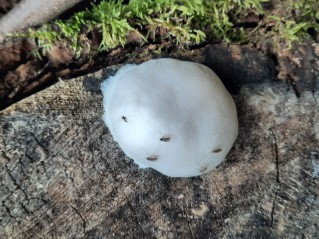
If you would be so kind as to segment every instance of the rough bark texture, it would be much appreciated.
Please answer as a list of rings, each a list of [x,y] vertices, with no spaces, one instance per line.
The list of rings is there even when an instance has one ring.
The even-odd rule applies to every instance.
[[[242,86],[240,93],[234,96],[238,111],[240,129],[238,138],[226,161],[214,171],[204,176],[191,178],[168,178],[152,170],[140,170],[124,155],[101,120],[103,110],[101,105],[102,99],[99,84],[116,69],[108,68],[94,74],[59,83],[11,106],[0,113],[0,238],[187,238],[319,238],[319,186],[319,114],[318,110],[319,92],[304,92],[300,99],[282,83],[261,82]]]
[[[83,0],[21,0],[11,11],[1,18],[0,23],[0,34],[6,34],[15,32],[26,28],[31,26],[40,25],[52,19],[73,6]]]

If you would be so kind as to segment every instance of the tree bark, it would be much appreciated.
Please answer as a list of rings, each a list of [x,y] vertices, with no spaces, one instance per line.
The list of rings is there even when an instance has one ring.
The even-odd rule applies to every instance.
[[[200,177],[188,178],[169,178],[150,169],[141,170],[128,159],[119,148],[101,119],[103,113],[100,83],[116,70],[110,67],[90,75],[60,82],[11,106],[0,113],[0,238],[179,238],[319,238],[318,220],[319,216],[319,147],[319,114],[318,109],[319,93],[307,91],[299,98],[282,83],[271,83],[267,81],[244,85],[234,97],[237,106],[240,126],[238,138],[224,163],[211,173]]]
[[[15,32],[26,28],[32,26],[40,25],[52,19],[82,0],[22,0],[19,4],[14,7],[10,12],[0,19],[0,34],[6,34]]]

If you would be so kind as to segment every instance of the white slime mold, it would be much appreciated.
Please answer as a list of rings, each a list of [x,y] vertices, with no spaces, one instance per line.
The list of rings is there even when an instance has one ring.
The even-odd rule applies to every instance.
[[[237,136],[238,126],[236,107],[231,96],[227,91],[218,77],[212,70],[205,66],[197,63],[165,58],[148,61],[139,65],[127,65],[122,68],[113,76],[104,81],[101,88],[104,96],[103,104],[105,111],[103,119],[110,130],[113,136],[127,156],[131,158],[142,168],[150,167],[168,176],[175,177],[190,177],[199,175],[209,172],[222,162],[232,146]]]

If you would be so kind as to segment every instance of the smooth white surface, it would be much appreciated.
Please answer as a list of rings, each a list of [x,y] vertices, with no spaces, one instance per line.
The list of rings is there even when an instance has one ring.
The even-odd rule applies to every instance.
[[[105,111],[103,118],[114,138],[126,154],[142,167],[151,167],[166,175],[174,177],[188,177],[200,175],[208,172],[221,163],[232,146],[237,136],[238,126],[236,108],[233,100],[215,73],[207,67],[196,63],[164,58],[162,59],[151,60],[140,65],[128,65],[119,70],[115,76],[111,77],[102,83],[102,91],[104,95],[103,103]],[[163,137],[170,137],[169,142],[162,141]],[[153,158],[157,156],[157,160],[151,161],[146,158]]]

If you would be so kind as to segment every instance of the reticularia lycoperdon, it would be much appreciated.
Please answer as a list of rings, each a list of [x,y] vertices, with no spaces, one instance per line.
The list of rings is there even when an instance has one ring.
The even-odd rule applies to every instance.
[[[147,61],[139,65],[126,65],[115,74],[102,83],[102,90],[104,97],[103,103],[105,111],[103,119],[110,130],[113,136],[127,156],[131,158],[142,168],[150,167],[168,176],[175,177],[191,177],[207,173],[221,163],[231,148],[237,136],[238,130],[238,124],[236,108],[232,98],[218,77],[212,70],[205,66],[197,63],[165,58]]]

